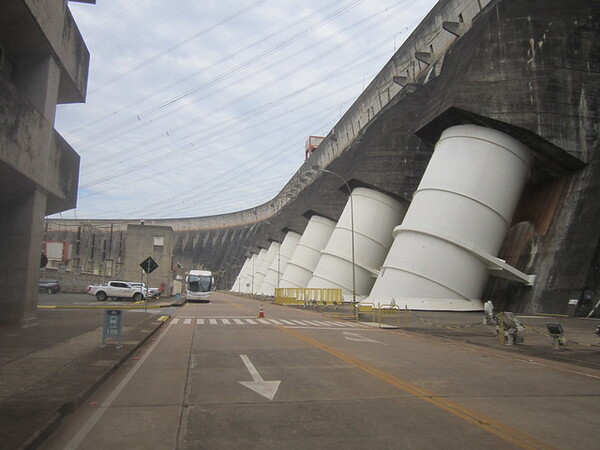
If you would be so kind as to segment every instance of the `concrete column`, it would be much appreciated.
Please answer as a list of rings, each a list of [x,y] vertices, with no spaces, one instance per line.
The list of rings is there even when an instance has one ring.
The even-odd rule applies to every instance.
[[[49,123],[54,124],[55,114],[61,75],[60,67],[52,55],[47,55],[41,57],[35,58],[19,63],[15,71],[15,83],[20,91],[44,117]]]
[[[3,212],[0,216],[0,236],[4,237],[0,241],[0,273],[4,273],[2,291],[0,298],[0,323],[4,324],[26,326],[34,325],[38,298],[38,285],[43,236],[43,222],[46,206],[46,195],[40,190],[36,189],[18,199],[3,205]]]

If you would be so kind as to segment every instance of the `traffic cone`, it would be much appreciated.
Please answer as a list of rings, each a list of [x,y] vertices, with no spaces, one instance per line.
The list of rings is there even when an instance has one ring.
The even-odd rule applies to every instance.
[[[265,317],[263,308],[263,304],[261,303],[260,309],[259,313],[258,318],[263,318]]]

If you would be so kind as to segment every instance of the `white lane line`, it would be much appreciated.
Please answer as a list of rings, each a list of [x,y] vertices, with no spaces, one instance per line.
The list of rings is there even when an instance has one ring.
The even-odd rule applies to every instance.
[[[345,326],[345,324],[340,322],[328,321],[323,322],[329,325],[341,327]]]
[[[257,323],[257,322],[251,319],[245,319],[247,323],[248,323],[252,325],[256,325]]]
[[[281,324],[283,323],[278,320],[272,319],[268,319],[270,322],[276,325],[283,325]]]
[[[245,323],[242,320],[238,319],[233,319],[235,323],[239,325],[243,325]]]
[[[187,318],[185,318],[183,323],[184,325],[188,325],[191,324],[192,320],[193,319]]]
[[[204,325],[205,322],[204,319],[197,319],[197,325]]]
[[[295,325],[294,323],[288,320],[280,319],[281,321],[282,322],[287,325]]]
[[[231,323],[230,320],[226,319],[221,319],[223,323],[223,324],[228,325],[232,324]]]
[[[217,325],[218,323],[216,319],[209,319],[209,324],[212,325]]]
[[[173,324],[178,324],[180,319],[179,318],[175,318],[170,322]]]
[[[140,368],[158,345],[167,334],[171,326],[176,323],[175,320],[167,324],[167,327],[162,334],[160,334],[154,342],[137,362],[131,370],[98,408],[94,413],[83,425],[68,443],[64,450],[76,450],[108,409],[109,409],[117,397],[127,385]]]
[[[304,326],[306,326],[306,323],[303,322],[298,320],[291,320],[291,322],[292,322],[299,325]]]
[[[344,322],[345,325],[349,327],[363,327],[363,325],[355,324],[357,323]]]
[[[271,325],[271,324],[268,320],[264,319],[257,319],[257,321],[263,324]]]

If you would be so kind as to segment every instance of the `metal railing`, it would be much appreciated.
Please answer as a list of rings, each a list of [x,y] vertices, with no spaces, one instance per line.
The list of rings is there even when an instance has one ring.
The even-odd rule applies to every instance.
[[[275,299],[273,303],[283,305],[298,305],[307,307],[328,306],[336,307],[341,306],[343,301],[342,290],[340,289],[327,289],[275,288]]]

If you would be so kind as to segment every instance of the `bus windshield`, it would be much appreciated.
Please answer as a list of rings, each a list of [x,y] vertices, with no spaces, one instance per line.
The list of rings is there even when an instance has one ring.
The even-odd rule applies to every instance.
[[[208,292],[211,290],[212,278],[211,276],[205,276],[189,275],[187,280],[188,288],[189,292]]]

